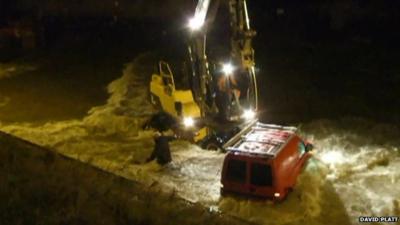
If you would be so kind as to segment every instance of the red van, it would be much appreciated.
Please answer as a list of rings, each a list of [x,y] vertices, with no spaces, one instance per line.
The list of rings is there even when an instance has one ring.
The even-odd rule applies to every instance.
[[[230,192],[268,198],[279,201],[284,199],[288,193],[294,186],[297,178],[306,162],[312,155],[308,152],[312,149],[312,145],[302,140],[296,133],[296,128],[292,127],[286,127],[255,122],[242,131],[225,144],[225,148],[228,152],[225,157],[221,177],[222,188],[221,189],[222,193]]]

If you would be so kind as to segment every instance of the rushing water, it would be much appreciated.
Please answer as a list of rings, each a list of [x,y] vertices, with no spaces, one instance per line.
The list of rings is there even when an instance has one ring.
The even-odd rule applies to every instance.
[[[1,129],[41,145],[47,146],[64,154],[132,179],[138,180],[146,185],[158,187],[164,191],[168,191],[192,202],[198,202],[213,210],[219,211],[257,223],[266,224],[357,224],[359,216],[381,216],[400,215],[400,158],[399,145],[400,129],[395,126],[358,119],[326,120],[317,120],[300,126],[300,134],[315,145],[314,157],[309,161],[294,190],[283,203],[273,204],[268,201],[240,198],[235,196],[221,197],[219,192],[220,188],[220,175],[224,154],[202,150],[198,147],[183,141],[172,142],[173,163],[165,167],[160,167],[155,163],[144,163],[153,148],[152,131],[141,131],[140,125],[147,116],[153,112],[147,101],[147,84],[134,73],[139,61],[137,60],[127,66],[122,77],[112,82],[108,87],[110,97],[105,105],[92,108],[86,117],[80,120],[56,121],[40,125],[26,124],[13,124],[3,125]]]

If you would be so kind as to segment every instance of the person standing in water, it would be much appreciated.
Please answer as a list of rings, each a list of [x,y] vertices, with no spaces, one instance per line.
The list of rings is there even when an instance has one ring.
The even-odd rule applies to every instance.
[[[171,162],[172,160],[170,149],[169,142],[175,139],[175,137],[173,136],[166,136],[161,132],[156,132],[154,139],[155,144],[154,149],[150,157],[147,161],[148,162],[153,160],[156,159],[157,163],[161,165],[165,165]]]

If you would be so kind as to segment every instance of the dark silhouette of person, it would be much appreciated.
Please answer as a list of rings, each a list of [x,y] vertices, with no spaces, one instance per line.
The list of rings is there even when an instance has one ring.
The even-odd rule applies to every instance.
[[[154,138],[155,144],[154,149],[150,157],[147,161],[148,162],[153,160],[156,159],[158,164],[163,165],[164,165],[172,161],[172,159],[170,151],[169,142],[175,139],[175,137],[173,136],[166,136],[162,133],[157,132]]]
[[[163,111],[156,114],[155,114],[148,120],[143,124],[142,129],[146,129],[153,128],[161,132],[166,131],[170,129],[174,130],[178,128],[179,123],[176,118],[175,118],[171,115]]]
[[[162,133],[170,129],[176,132],[180,131],[178,130],[179,123],[176,118],[169,114],[165,112],[159,112],[151,117],[143,126],[143,130],[144,129],[152,128],[157,130],[154,136],[154,140],[155,144],[153,151],[151,155],[147,160],[147,162],[151,161],[156,159],[158,164],[164,165],[172,161],[172,159],[170,151],[169,142],[177,138],[177,135],[171,136],[167,136]]]
[[[241,90],[239,84],[237,80],[233,74],[226,75],[220,74],[217,78],[217,84],[216,82],[217,88],[215,98],[215,102],[218,109],[219,119],[225,120],[229,120],[229,118],[232,113],[233,109],[240,110],[241,108],[239,100],[241,96]]]

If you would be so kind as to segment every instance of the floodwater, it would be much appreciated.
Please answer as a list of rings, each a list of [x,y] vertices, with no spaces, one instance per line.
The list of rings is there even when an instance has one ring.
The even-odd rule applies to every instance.
[[[134,72],[141,60],[137,59],[125,67],[122,76],[109,84],[107,89],[110,96],[105,104],[93,107],[83,119],[53,121],[41,124],[25,123],[2,124],[0,129],[38,144],[49,147],[63,154],[150,186],[157,186],[162,190],[179,196],[189,201],[200,203],[211,210],[218,211],[260,224],[358,224],[358,216],[400,216],[400,139],[400,128],[389,124],[382,124],[360,119],[349,118],[334,120],[317,120],[299,125],[301,135],[315,145],[314,157],[310,160],[299,179],[296,187],[284,202],[277,204],[264,200],[257,200],[234,196],[221,197],[219,180],[224,156],[222,153],[201,150],[200,148],[184,141],[176,141],[172,143],[172,154],[174,161],[166,167],[160,167],[155,162],[145,163],[153,147],[152,131],[144,131],[140,129],[142,123],[153,111],[147,100],[147,86],[144,79]]]

